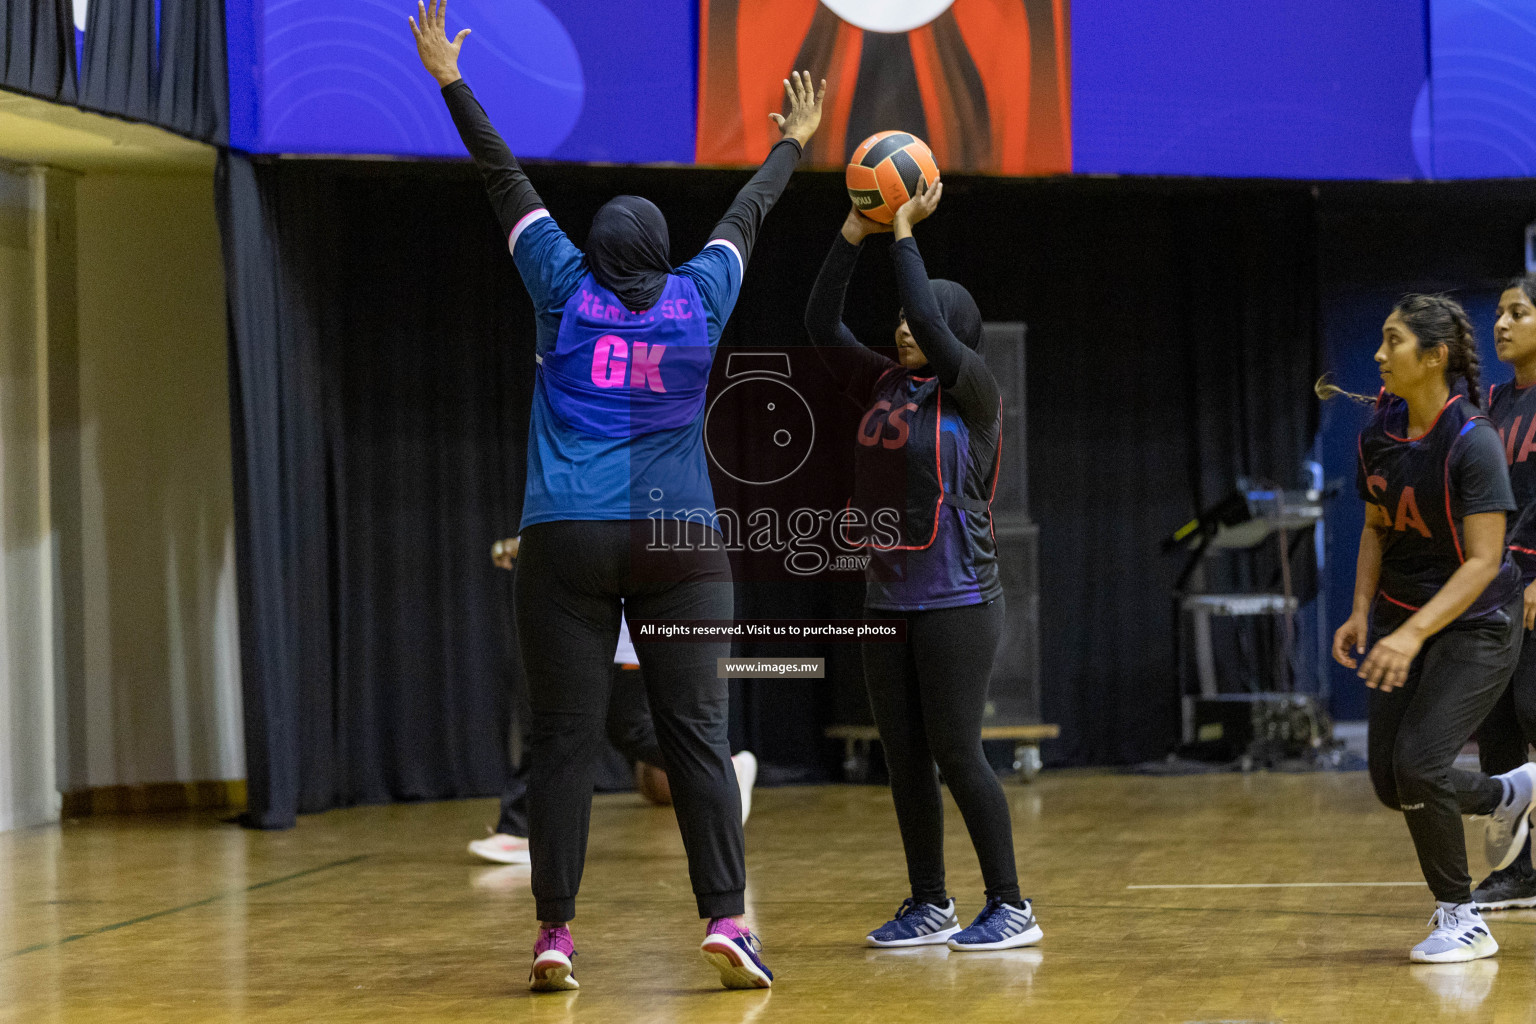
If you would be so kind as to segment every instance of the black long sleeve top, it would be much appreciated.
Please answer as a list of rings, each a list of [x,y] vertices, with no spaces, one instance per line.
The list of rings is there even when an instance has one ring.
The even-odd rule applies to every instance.
[[[502,231],[509,235],[524,215],[546,206],[464,79],[460,78],[441,90],[461,139],[480,172]],[[794,139],[783,138],[773,148],[761,167],[739,192],[710,237],[730,242],[746,265],[765,217],[783,192],[801,157],[801,146]]]
[[[948,328],[934,296],[927,272],[914,238],[896,241],[891,247],[901,301],[910,331],[945,393],[950,396],[969,423],[984,423],[996,420],[999,398],[998,386],[979,353],[968,348]],[[847,285],[857,261],[860,248],[849,243],[839,234],[834,240],[815,283],[806,309],[805,324],[812,340],[818,348],[847,350],[839,353],[824,352],[823,359],[838,382],[851,396],[863,400],[878,378],[897,363],[862,345],[841,319]]]
[[[805,316],[806,327],[825,365],[848,395],[862,406],[884,399],[870,408],[888,410],[904,395],[926,394],[925,402],[942,398],[964,424],[964,444],[944,455],[945,441],[934,455],[946,464],[942,480],[947,493],[986,501],[1001,444],[998,387],[980,355],[955,337],[946,325],[915,242],[906,238],[891,246],[906,323],[930,365],[913,372],[861,344],[841,319],[845,293],[860,249],[839,236],[835,238],[811,293]],[[866,606],[879,609],[914,610],[954,607],[993,600],[1002,593],[990,516],[965,515],[950,498],[925,546],[892,550],[874,547],[867,575]],[[901,447],[924,443],[915,431],[902,435]],[[925,382],[937,377],[937,389]]]

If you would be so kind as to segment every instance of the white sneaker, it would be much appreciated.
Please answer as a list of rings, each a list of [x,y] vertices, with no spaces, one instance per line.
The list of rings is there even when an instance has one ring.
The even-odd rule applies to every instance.
[[[488,861],[503,864],[530,864],[528,841],[526,838],[497,833],[493,833],[483,839],[472,841],[468,844],[468,851]]]
[[[758,761],[751,751],[742,751],[732,756],[731,760],[736,774],[741,795],[741,819],[744,826],[750,814],[753,790],[758,770]]]
[[[1441,902],[1429,923],[1433,929],[1428,937],[1411,950],[1410,959],[1417,963],[1458,963],[1491,957],[1499,951],[1498,945],[1489,932],[1475,904],[1469,903],[1457,905]]]
[[[1536,764],[1526,763],[1511,772],[1494,777],[1505,785],[1506,797],[1485,820],[1485,852],[1491,868],[1496,872],[1505,869],[1520,855],[1529,831],[1530,816],[1536,805]]]

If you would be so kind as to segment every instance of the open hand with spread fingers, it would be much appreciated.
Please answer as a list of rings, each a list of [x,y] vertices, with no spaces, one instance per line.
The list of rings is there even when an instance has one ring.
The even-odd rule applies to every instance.
[[[790,102],[790,111],[788,116],[773,112],[768,115],[779,126],[785,138],[793,138],[803,147],[807,144],[819,126],[826,89],[825,79],[820,82],[819,89],[814,87],[809,72],[796,71],[783,83]]]
[[[423,67],[444,87],[461,78],[458,66],[458,58],[465,38],[471,34],[470,28],[463,29],[451,40],[446,37],[446,22],[447,0],[433,0],[430,7],[418,0],[418,17],[408,17]]]

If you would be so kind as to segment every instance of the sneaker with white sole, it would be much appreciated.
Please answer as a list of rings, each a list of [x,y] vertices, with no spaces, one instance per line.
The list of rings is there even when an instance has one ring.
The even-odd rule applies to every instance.
[[[563,925],[556,928],[546,928],[541,926],[534,950],[535,956],[529,980],[529,986],[532,991],[565,991],[579,988],[579,984],[573,976],[572,958],[576,955],[569,929]]]
[[[1430,935],[1411,950],[1410,959],[1417,963],[1459,963],[1490,957],[1498,953],[1499,947],[1486,926],[1475,904],[1467,903],[1457,905],[1441,902],[1429,922],[1432,929]]]
[[[1504,784],[1505,797],[1487,818],[1485,825],[1485,850],[1490,866],[1496,871],[1506,868],[1520,855],[1529,832],[1531,812],[1536,808],[1536,764],[1526,763],[1511,772],[1493,777]]]
[[[729,918],[719,918],[709,921],[708,932],[700,948],[705,957],[719,972],[723,986],[728,989],[771,988],[773,975],[762,961],[760,940],[748,929],[742,928]]]
[[[950,938],[947,943],[949,949],[959,951],[1001,950],[1033,945],[1043,939],[1043,933],[1032,913],[1032,901],[1024,900],[1022,909],[1014,907],[998,899],[989,898],[984,908],[970,925]]]
[[[1529,863],[1523,863],[1517,858],[1517,862],[1502,870],[1493,872],[1473,891],[1473,902],[1484,912],[1536,908],[1536,873]]]
[[[531,863],[527,838],[493,832],[485,838],[472,841],[468,844],[468,851],[488,861],[501,864],[524,865]]]
[[[736,775],[741,796],[741,821],[744,826],[750,814],[753,790],[758,772],[758,760],[751,751],[742,751],[732,756],[731,760]]]
[[[960,931],[953,898],[941,906],[908,898],[903,901],[894,918],[865,936],[867,945],[879,948],[897,948],[946,943],[948,939]]]

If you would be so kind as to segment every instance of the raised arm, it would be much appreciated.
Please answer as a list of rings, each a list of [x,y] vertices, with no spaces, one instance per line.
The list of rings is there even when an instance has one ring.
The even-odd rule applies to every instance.
[[[942,194],[942,181],[929,190],[920,183],[918,195],[899,208],[892,224],[896,239],[891,249],[902,307],[912,335],[944,389],[952,394],[963,415],[973,419],[990,420],[998,415],[999,390],[981,355],[956,337],[946,322],[912,232],[912,226],[933,212]]]
[[[738,253],[744,268],[764,218],[782,193],[798,163],[801,153],[819,125],[826,88],[825,79],[815,88],[809,73],[796,71],[784,83],[790,102],[790,112],[787,116],[774,113],[769,115],[781,129],[783,136],[775,145],[759,170],[740,191],[712,233],[711,240],[727,241]]]
[[[877,379],[895,365],[894,361],[862,345],[842,320],[846,290],[865,237],[870,233],[888,229],[864,216],[854,209],[850,213],[839,234],[834,240],[811,291],[805,314],[805,326],[821,360],[840,388],[862,400]]]
[[[430,8],[418,0],[419,23],[416,18],[409,18],[422,64],[438,82],[451,116],[465,146],[479,170],[503,233],[509,236],[522,217],[545,206],[502,137],[498,133],[458,69],[458,58],[464,39],[472,33],[467,27],[449,41],[445,29],[447,0],[434,0]]]
[[[451,41],[445,30],[447,0],[433,0],[430,8],[418,0],[418,17],[409,19],[423,66],[437,80],[461,138],[479,170],[513,258],[539,315],[558,313],[587,270],[583,256],[549,216],[547,209],[458,70],[458,56],[469,29],[461,30]]]
[[[828,252],[811,291],[804,317],[805,326],[814,345],[821,347],[863,347],[842,320],[846,291],[867,233],[860,222],[869,220],[853,209]]]

